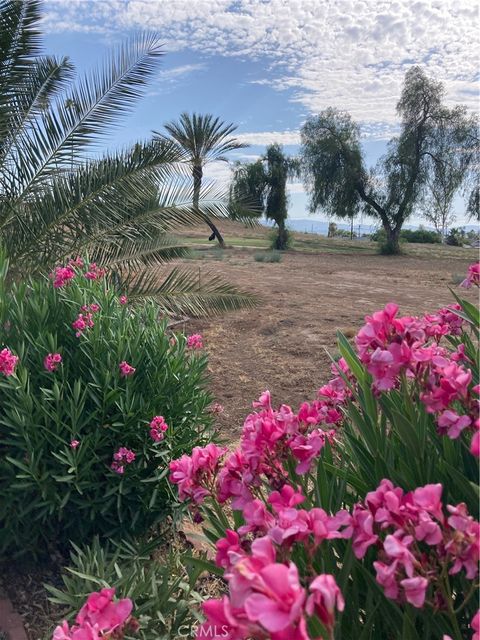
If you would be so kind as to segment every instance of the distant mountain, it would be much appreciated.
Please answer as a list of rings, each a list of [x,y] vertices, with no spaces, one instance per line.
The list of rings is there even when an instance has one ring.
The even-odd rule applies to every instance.
[[[289,229],[300,232],[313,233],[323,235],[327,235],[328,231],[329,221],[325,220],[288,218],[287,225]],[[357,235],[368,234],[372,233],[381,226],[380,223],[374,224],[365,222],[361,223],[358,219],[354,221],[354,233]],[[472,230],[479,231],[479,225],[469,224],[470,225],[455,224],[451,226],[462,228],[467,232]],[[415,230],[421,226],[425,228],[433,231],[433,228],[426,225],[414,224],[405,224],[404,228]],[[350,231],[350,224],[335,221],[337,228],[348,231]],[[271,221],[262,220],[262,224],[269,226],[274,226]]]

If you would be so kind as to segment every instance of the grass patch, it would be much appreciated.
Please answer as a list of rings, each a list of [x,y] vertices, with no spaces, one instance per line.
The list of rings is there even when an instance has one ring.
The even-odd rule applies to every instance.
[[[273,263],[277,263],[281,261],[282,257],[281,253],[278,251],[264,251],[260,252],[254,252],[254,259],[256,262]]]

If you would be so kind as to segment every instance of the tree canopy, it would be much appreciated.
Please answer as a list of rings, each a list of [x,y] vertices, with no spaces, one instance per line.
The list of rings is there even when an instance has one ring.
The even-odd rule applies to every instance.
[[[330,108],[307,120],[301,130],[302,144],[301,153],[303,169],[310,198],[310,211],[322,209],[331,216],[348,217],[361,210],[380,219],[387,235],[387,250],[398,253],[400,232],[404,223],[412,213],[416,204],[425,196],[427,185],[439,175],[448,177],[453,193],[460,186],[469,169],[478,140],[476,118],[468,114],[464,107],[447,108],[443,103],[444,93],[442,84],[428,77],[420,67],[414,66],[406,73],[402,93],[396,109],[401,121],[399,135],[390,141],[387,151],[374,168],[367,170],[362,153],[359,127],[348,114]],[[455,171],[448,170],[453,164]]]
[[[288,239],[286,224],[288,213],[288,195],[286,189],[287,181],[290,176],[298,174],[299,164],[297,159],[287,157],[278,143],[267,146],[265,156],[253,163],[238,164],[235,169],[230,190],[232,217],[240,216],[248,209],[271,220],[277,225],[278,233],[274,244],[276,249],[282,250],[286,248]]]

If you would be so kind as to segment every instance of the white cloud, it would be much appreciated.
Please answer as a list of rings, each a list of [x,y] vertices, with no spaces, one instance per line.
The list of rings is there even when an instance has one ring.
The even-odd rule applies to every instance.
[[[203,53],[257,60],[255,83],[268,85],[279,91],[288,90],[290,99],[302,104],[308,112],[315,112],[330,105],[349,111],[357,121],[364,123],[364,133],[370,137],[385,138],[398,121],[395,110],[405,72],[412,64],[422,64],[428,73],[445,82],[447,101],[467,103],[472,110],[478,107],[478,86],[476,82],[480,52],[478,33],[478,4],[475,0],[290,0],[171,0],[167,3],[153,0],[48,0],[45,27],[51,30],[75,30],[119,33],[134,28],[157,29],[170,50],[190,49]],[[295,132],[284,132],[288,137]]]
[[[235,137],[239,139],[240,141],[250,145],[258,146],[262,146],[276,143],[284,145],[296,145],[300,143],[300,135],[299,131],[268,131],[264,132],[237,133]]]
[[[174,82],[180,79],[190,75],[193,73],[206,69],[206,64],[202,63],[195,64],[188,64],[169,68],[165,69],[162,69],[158,75],[158,80],[163,81],[170,82]]]

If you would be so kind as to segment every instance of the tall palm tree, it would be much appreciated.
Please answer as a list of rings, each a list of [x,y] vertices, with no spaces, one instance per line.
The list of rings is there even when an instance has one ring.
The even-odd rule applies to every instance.
[[[233,124],[224,122],[210,114],[205,115],[182,113],[178,121],[172,121],[164,125],[169,136],[155,132],[158,140],[165,141],[173,141],[179,152],[190,165],[193,179],[193,206],[198,210],[202,184],[204,166],[208,163],[215,161],[229,162],[225,154],[231,151],[249,146],[240,142],[235,138],[229,136],[238,128]],[[208,240],[212,240],[216,237],[221,247],[226,247],[223,238],[219,230],[209,217],[205,215],[204,220],[213,232]]]
[[[101,145],[114,125],[131,110],[157,68],[163,53],[156,35],[141,35],[121,47],[106,64],[75,82],[73,66],[68,59],[41,55],[40,10],[39,0],[0,0],[0,243],[10,260],[10,276],[19,279],[31,274],[47,272],[70,256],[83,253],[109,266],[125,287],[130,287],[132,295],[155,295],[164,309],[193,314],[212,313],[253,304],[252,298],[216,278],[202,277],[201,287],[196,278],[177,268],[165,277],[162,267],[166,261],[185,255],[187,248],[169,233],[179,226],[227,215],[228,206],[213,188],[203,193],[203,198],[194,202],[189,170],[178,163],[178,151],[173,143],[147,141],[119,151],[101,153]]]

